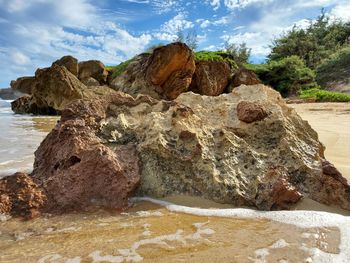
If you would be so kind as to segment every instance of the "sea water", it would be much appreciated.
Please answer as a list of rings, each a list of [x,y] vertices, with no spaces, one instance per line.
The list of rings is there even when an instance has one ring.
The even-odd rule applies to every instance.
[[[11,109],[11,101],[0,99],[0,178],[12,174],[17,171],[26,172],[30,172],[32,169],[34,157],[34,152],[48,132],[53,128],[59,117],[22,115],[14,114]]]

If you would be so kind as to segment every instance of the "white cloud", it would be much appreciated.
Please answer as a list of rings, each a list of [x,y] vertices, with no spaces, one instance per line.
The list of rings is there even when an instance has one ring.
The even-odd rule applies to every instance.
[[[179,29],[183,30],[191,28],[193,28],[194,24],[190,21],[186,19],[186,16],[182,13],[180,13],[168,21],[164,23],[161,27],[161,31],[172,34],[176,34]]]
[[[330,14],[332,17],[340,19],[347,22],[350,21],[350,3],[348,2],[346,3],[340,4],[336,6],[331,10]]]
[[[17,65],[26,65],[30,63],[30,58],[23,54],[23,53],[19,51],[15,51],[11,54],[13,63]]]

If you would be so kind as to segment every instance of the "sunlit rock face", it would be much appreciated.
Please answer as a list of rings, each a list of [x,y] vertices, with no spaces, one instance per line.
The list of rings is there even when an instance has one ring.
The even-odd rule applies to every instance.
[[[114,79],[111,84],[111,87],[115,89],[129,94],[133,96],[140,94],[145,94],[157,99],[174,99],[182,93],[187,91],[191,83],[195,68],[195,62],[193,53],[189,47],[182,43],[174,43],[155,49],[151,55],[145,54],[140,55],[133,60],[122,74]]]

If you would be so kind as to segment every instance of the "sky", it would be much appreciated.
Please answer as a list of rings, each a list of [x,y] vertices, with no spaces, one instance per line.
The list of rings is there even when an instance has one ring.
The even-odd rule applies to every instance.
[[[332,17],[336,17],[346,21],[350,21],[350,0],[204,0],[200,1],[188,0],[57,0],[0,0],[0,87],[4,88],[9,86],[10,81],[19,77],[33,75],[37,68],[50,66],[52,62],[65,55],[72,55],[81,61],[92,59],[100,60],[106,65],[115,65],[144,51],[152,45],[169,43],[173,41],[179,28],[185,32],[194,31],[198,34],[198,50],[215,50],[222,49],[226,42],[238,44],[244,42],[252,49],[251,62],[263,62],[269,52],[271,41],[294,26],[305,27],[320,14],[322,7]]]

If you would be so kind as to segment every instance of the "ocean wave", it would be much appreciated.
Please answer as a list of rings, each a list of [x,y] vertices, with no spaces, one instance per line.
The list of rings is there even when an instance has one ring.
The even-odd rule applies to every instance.
[[[4,100],[0,99],[0,108],[6,108],[11,107],[11,104],[12,100]]]
[[[324,252],[317,248],[311,249],[312,257],[312,262],[349,262],[350,254],[350,217],[327,212],[309,211],[260,211],[242,208],[216,209],[208,209],[196,208],[178,205],[166,201],[145,197],[137,197],[130,200],[134,202],[147,201],[164,207],[173,212],[190,214],[199,216],[218,217],[249,219],[266,219],[282,223],[291,224],[303,228],[330,227],[336,227],[340,229],[341,234],[340,253],[338,254],[332,254]]]

